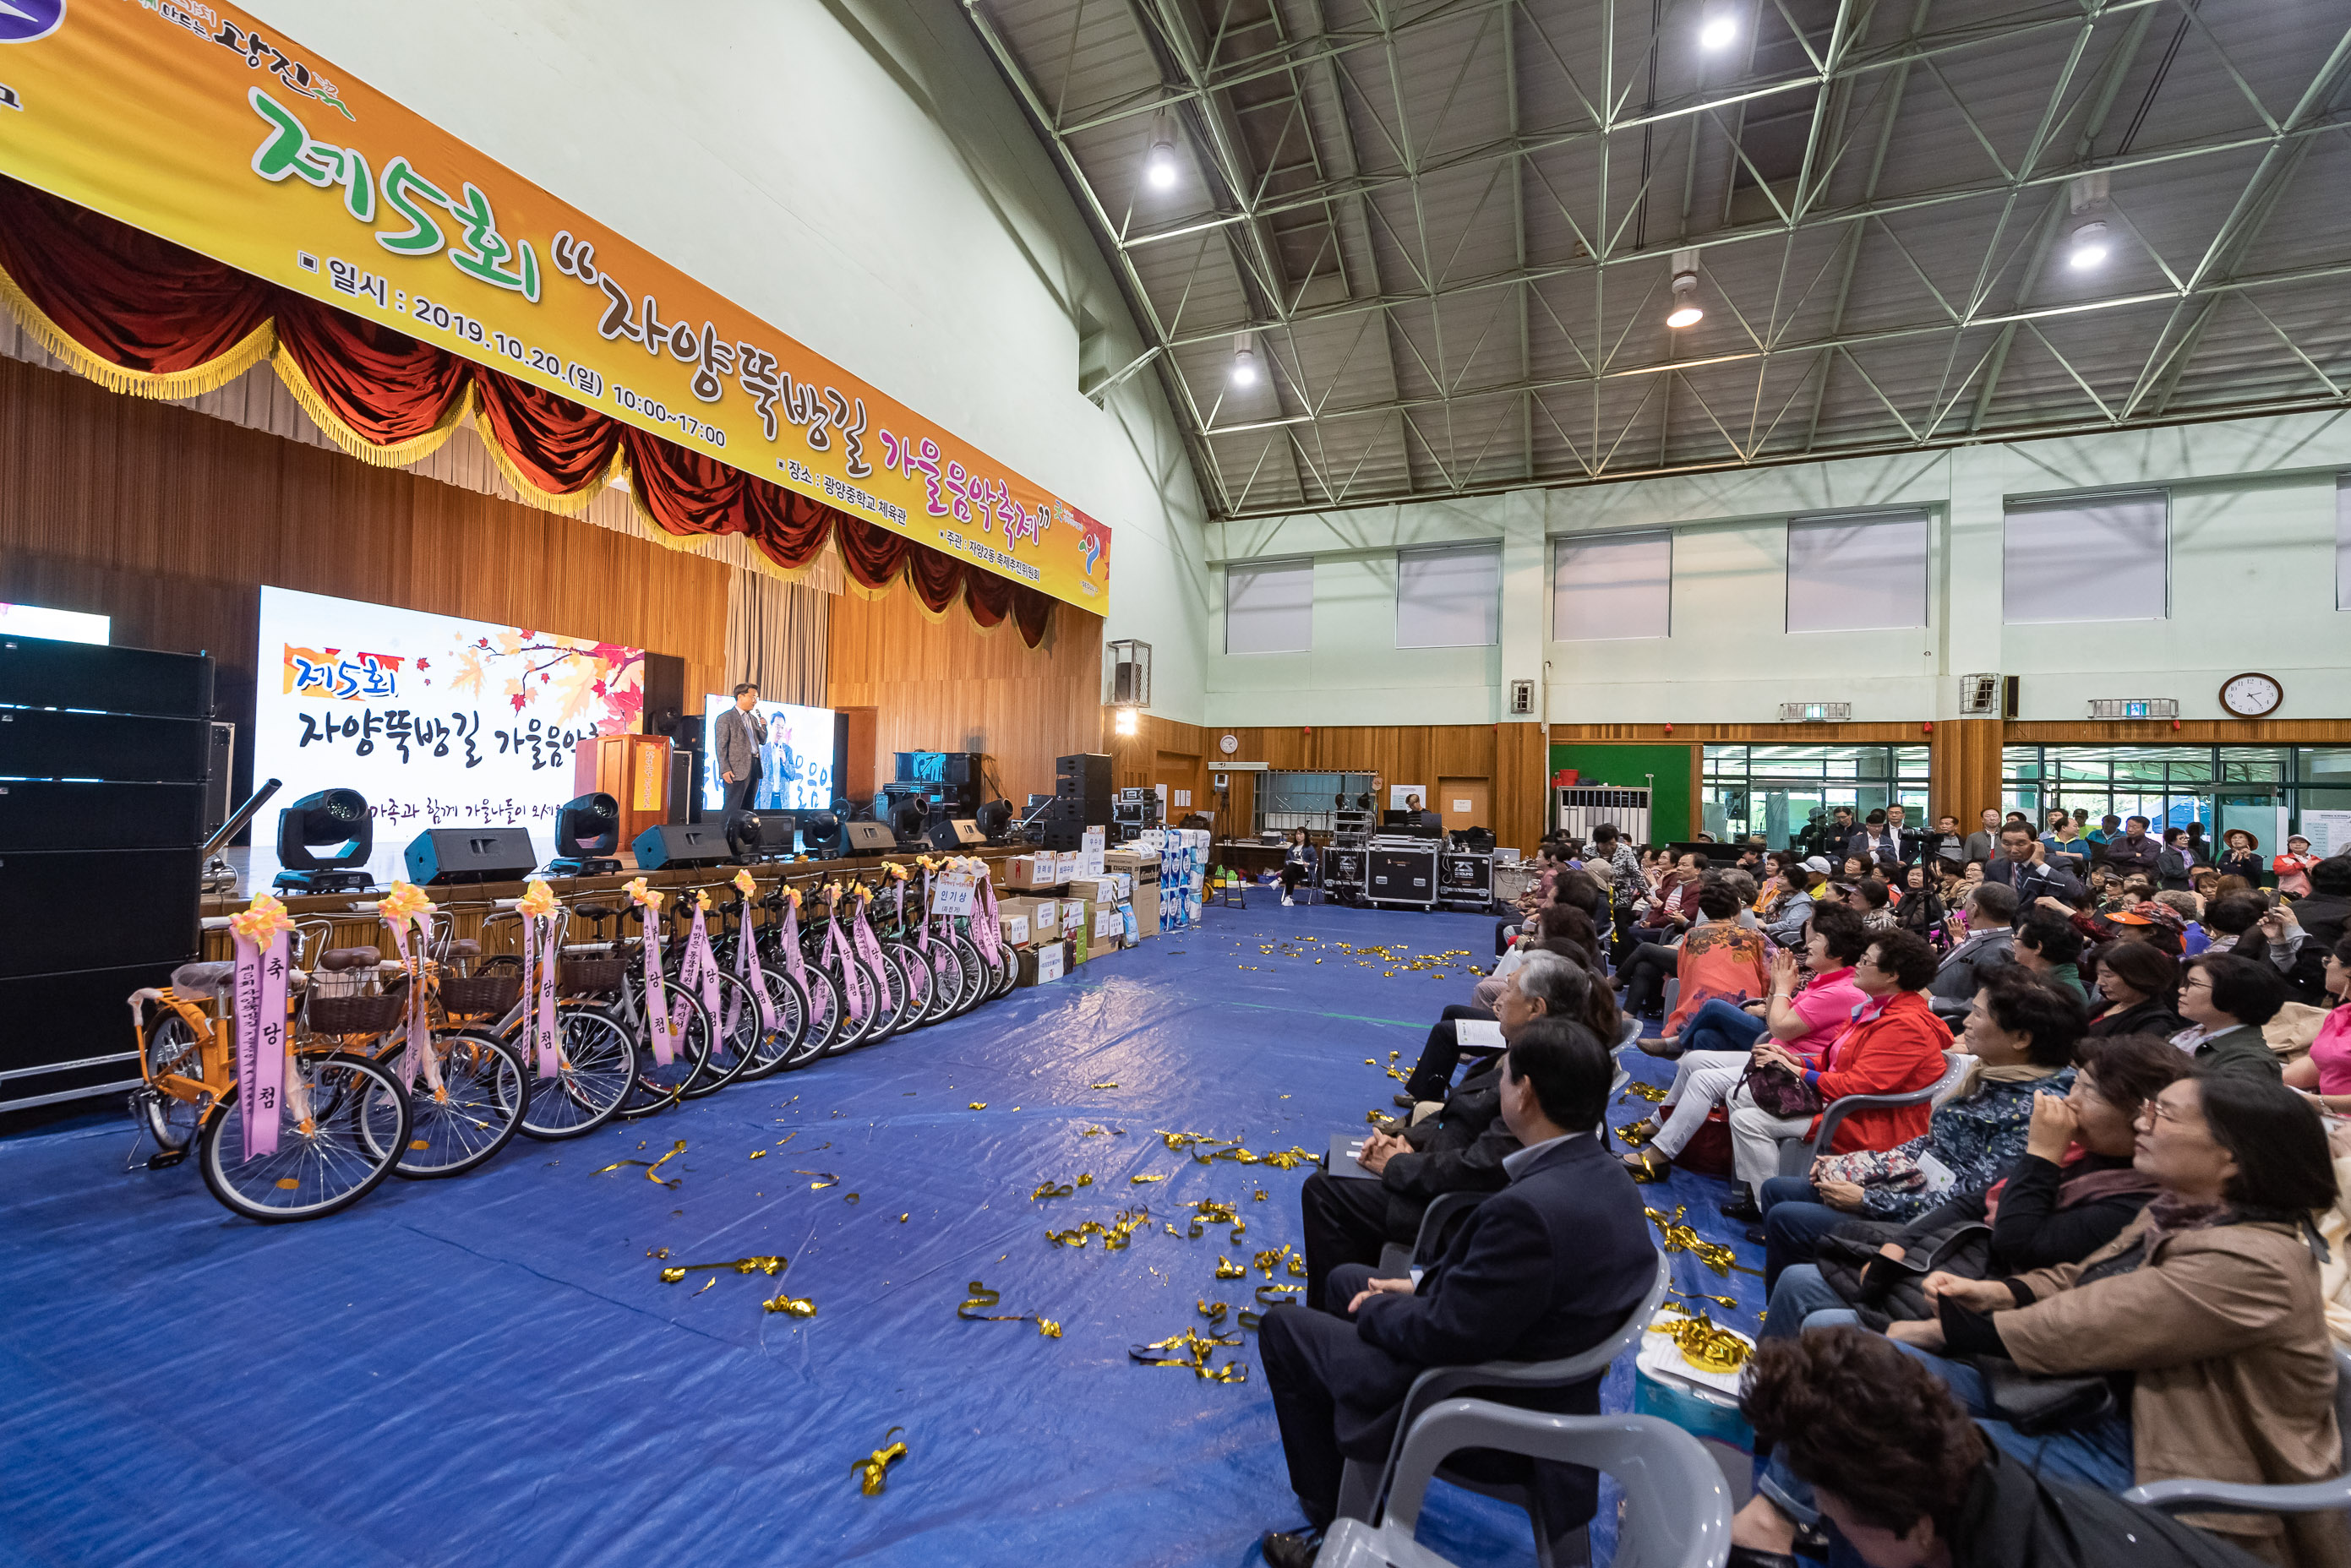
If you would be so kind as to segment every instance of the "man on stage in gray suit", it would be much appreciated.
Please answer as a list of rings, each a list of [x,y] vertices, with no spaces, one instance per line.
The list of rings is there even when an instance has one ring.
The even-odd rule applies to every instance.
[[[752,808],[762,775],[760,757],[768,738],[765,720],[756,710],[759,691],[754,683],[743,682],[735,689],[733,707],[720,715],[715,727],[716,755],[713,762],[725,786],[722,822],[735,812]]]

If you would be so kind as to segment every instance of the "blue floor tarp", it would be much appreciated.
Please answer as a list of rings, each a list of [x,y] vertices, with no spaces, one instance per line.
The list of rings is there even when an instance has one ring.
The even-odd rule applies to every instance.
[[[207,1195],[194,1168],[124,1172],[131,1126],[110,1112],[0,1142],[0,1263],[11,1288],[0,1338],[0,1560],[47,1563],[592,1563],[1254,1564],[1259,1532],[1297,1523],[1252,1337],[1215,1357],[1248,1365],[1238,1386],[1130,1362],[1128,1348],[1207,1324],[1196,1303],[1248,1304],[1265,1275],[1220,1282],[1216,1264],[1301,1241],[1296,1192],[1310,1169],[1196,1161],[1156,1135],[1171,1130],[1314,1151],[1387,1102],[1440,1006],[1468,998],[1465,972],[1413,967],[1451,949],[1490,963],[1490,919],[1271,906],[1259,899],[947,1023],[568,1145],[517,1140],[481,1171],[448,1182],[391,1182],[341,1217],[268,1229],[232,1217]],[[1463,1563],[1531,1563],[1526,1521],[1503,1506],[1438,1487],[1421,1539]],[[1124,1251],[1056,1246],[1046,1234],[1146,1204],[1153,1218]],[[1647,1191],[1719,1236],[1720,1184],[1681,1175]],[[1248,1222],[1245,1242],[1178,1237],[1196,1199],[1230,1201]],[[990,1311],[1055,1319],[1063,1334],[956,1316],[974,1280],[1001,1295]],[[781,1254],[781,1275],[704,1271],[664,1283],[662,1250],[674,1265]],[[908,1445],[879,1497],[862,1496],[853,1464],[894,1439]],[[1740,1294],[1751,1327],[1756,1281],[1722,1282],[1681,1257],[1685,1285]],[[762,1310],[778,1293],[815,1303],[809,1319]],[[1611,1409],[1630,1398],[1624,1364],[1605,1389]],[[1084,1174],[1092,1183],[1040,1201],[1031,1193]]]

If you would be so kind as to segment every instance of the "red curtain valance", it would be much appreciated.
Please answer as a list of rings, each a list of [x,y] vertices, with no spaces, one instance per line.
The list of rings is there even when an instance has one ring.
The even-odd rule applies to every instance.
[[[469,415],[506,475],[522,494],[554,510],[577,511],[608,481],[624,473],[642,517],[670,536],[739,535],[781,569],[801,569],[834,540],[852,584],[878,593],[902,577],[929,615],[944,616],[960,595],[972,619],[984,629],[1012,620],[1028,647],[1041,643],[1055,603],[1049,596],[445,350],[281,288],[0,175],[0,296],[43,346],[86,375],[119,390],[170,400],[194,397],[268,359],[305,409],[340,445],[370,462],[404,466],[431,452]]]

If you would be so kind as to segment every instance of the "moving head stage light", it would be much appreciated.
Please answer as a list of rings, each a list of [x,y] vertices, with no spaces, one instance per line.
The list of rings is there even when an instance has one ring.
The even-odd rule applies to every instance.
[[[989,845],[1000,845],[1006,842],[1013,825],[1015,811],[1008,801],[999,797],[987,802],[978,808],[974,823]]]
[[[811,850],[829,857],[838,855],[846,836],[842,815],[835,810],[800,813],[799,823],[801,836]]]
[[[277,851],[282,868],[272,881],[274,888],[305,894],[371,890],[373,883],[363,867],[372,855],[372,817],[366,799],[353,789],[337,788],[309,794],[280,812]]]
[[[725,826],[728,847],[737,859],[746,864],[793,857],[799,818],[791,813],[738,811],[729,815]]]
[[[555,832],[557,857],[549,861],[545,871],[551,876],[584,877],[619,874],[622,867],[616,856],[621,841],[621,814],[616,799],[609,794],[594,793],[574,798],[559,809]]]

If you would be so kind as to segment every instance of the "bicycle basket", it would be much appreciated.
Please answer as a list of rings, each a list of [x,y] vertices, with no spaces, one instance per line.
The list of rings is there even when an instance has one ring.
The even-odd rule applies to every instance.
[[[369,1034],[387,1033],[400,1023],[404,1010],[403,995],[368,994],[352,996],[311,995],[307,1003],[306,1014],[310,1030],[315,1033],[340,1034]]]
[[[520,975],[494,974],[486,976],[445,977],[438,981],[438,994],[444,1012],[455,1015],[501,1014],[510,1008],[521,992]]]
[[[610,993],[621,990],[626,971],[625,961],[616,958],[567,958],[559,962],[559,988],[563,993],[573,995]]]

